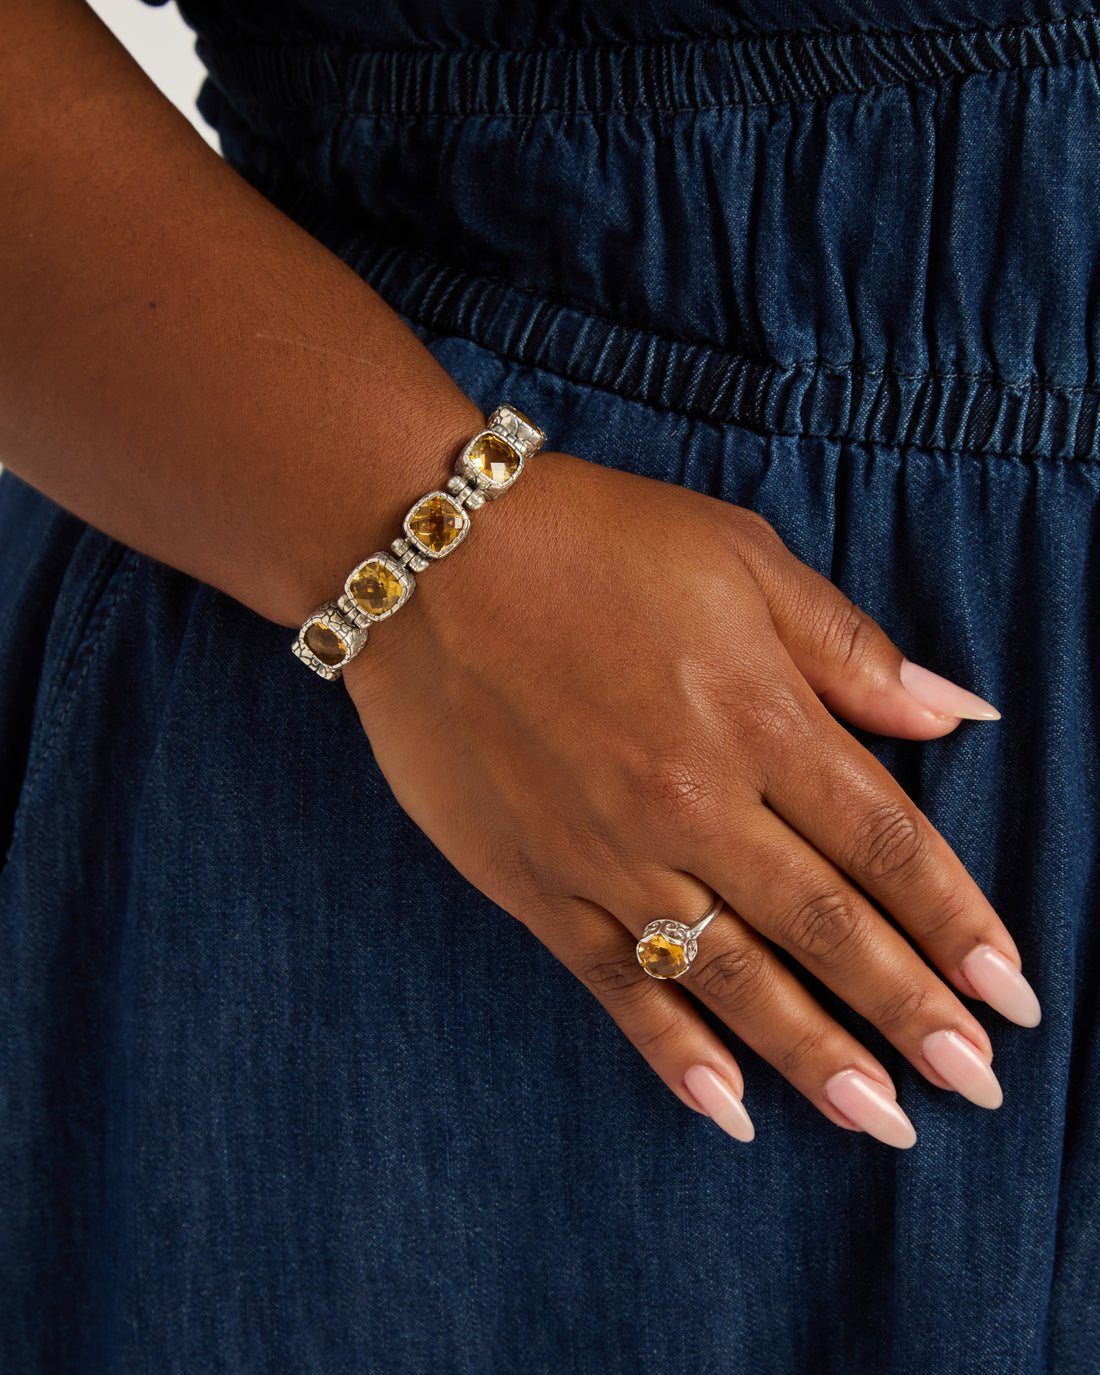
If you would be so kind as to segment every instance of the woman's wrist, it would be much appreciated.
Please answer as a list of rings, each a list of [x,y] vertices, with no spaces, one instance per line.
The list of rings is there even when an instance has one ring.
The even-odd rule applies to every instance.
[[[370,631],[405,607],[416,589],[418,577],[439,561],[454,554],[472,530],[472,513],[509,491],[521,475],[529,458],[541,449],[546,436],[521,413],[504,402],[493,410],[482,428],[463,445],[448,478],[417,498],[405,513],[400,532],[385,549],[378,549],[358,562],[345,579],[340,594],[323,602],[308,616],[294,642],[293,653],[308,668],[326,680],[335,680],[366,646]]]
[[[9,191],[0,228],[0,454],[9,467],[62,505],[124,542],[226,591],[266,617],[295,628],[366,552],[385,543],[413,496],[445,478],[457,450],[484,419],[404,323],[336,257],[257,194],[202,142],[81,3],[13,1],[0,63],[0,175]]]
[[[316,480],[304,491],[293,482],[304,503],[286,509],[293,511],[297,534],[294,556],[287,561],[276,584],[262,583],[272,575],[269,565],[253,587],[244,583],[234,595],[269,618],[297,629],[319,605],[340,595],[350,570],[375,550],[385,549],[400,531],[403,517],[416,493],[443,486],[453,466],[455,452],[485,424],[481,411],[455,387],[452,403],[430,407],[379,433],[370,404],[379,394],[369,392],[360,401],[369,413],[359,420],[357,403],[349,405],[339,447],[309,454]]]

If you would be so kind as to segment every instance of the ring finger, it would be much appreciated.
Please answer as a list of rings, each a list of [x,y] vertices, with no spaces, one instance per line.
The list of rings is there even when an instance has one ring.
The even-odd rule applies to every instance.
[[[721,940],[720,953],[706,955],[711,991],[700,995],[739,1037],[772,1063],[837,1126],[865,1131],[895,1146],[910,1146],[916,1138],[911,1125],[896,1103],[896,1092],[888,1072],[852,1035],[831,1018],[760,937],[726,908],[702,937],[709,947]],[[697,1084],[708,1085],[700,1066],[723,1078],[739,1099],[743,1091],[741,1075],[727,1048],[683,991],[686,985],[696,992],[693,968],[679,983],[649,977],[638,963],[633,944],[650,920],[675,914],[690,924],[701,914],[700,883],[686,875],[676,876],[686,896],[655,904],[652,892],[624,904],[622,892],[615,895],[619,916],[594,902],[574,897],[558,904],[554,921],[528,922],[556,956],[590,989],[656,1072],[683,1101],[718,1117],[711,1104],[700,1100]]]

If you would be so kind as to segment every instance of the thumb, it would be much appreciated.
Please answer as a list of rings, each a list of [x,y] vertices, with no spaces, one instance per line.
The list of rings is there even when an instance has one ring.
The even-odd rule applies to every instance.
[[[767,601],[777,633],[801,674],[830,711],[852,724],[880,734],[913,739],[933,739],[949,733],[963,720],[997,720],[1000,714],[995,707],[974,694],[927,669],[907,661],[881,628],[832,584],[801,562],[777,540],[765,559],[754,561],[753,572]]]

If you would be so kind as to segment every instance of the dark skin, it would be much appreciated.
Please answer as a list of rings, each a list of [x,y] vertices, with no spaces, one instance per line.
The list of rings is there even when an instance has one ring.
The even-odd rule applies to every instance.
[[[854,1067],[895,1094],[884,1066],[821,1008],[768,944],[783,946],[880,1030],[930,1082],[949,1087],[921,1054],[927,1034],[955,1029],[990,1060],[990,1038],[960,999],[977,996],[960,965],[976,946],[991,945],[1019,968],[1013,940],[942,838],[838,720],[921,741],[953,731],[959,716],[925,708],[901,684],[902,653],[834,587],[797,561],[758,516],[693,492],[550,452],[533,458],[513,490],[475,515],[470,539],[427,573],[411,603],[378,629],[344,676],[378,761],[400,803],[463,875],[526,925],[590,988],[672,1091],[697,1110],[683,1074],[704,1064],[742,1095],[739,1066],[681,986],[648,979],[634,960],[634,939],[657,916],[693,920],[718,892],[730,907],[709,929],[687,986],[838,1126],[854,1125],[823,1093],[831,1076]],[[114,537],[222,589],[262,615],[295,628],[368,553],[388,547],[413,499],[444,482],[461,444],[481,427],[482,415],[400,320],[349,269],[250,189],[161,97],[80,0],[8,0],[0,59],[0,169],[7,207],[0,223],[0,456],[28,482]],[[637,593],[662,550],[683,570],[683,598],[670,618]],[[442,739],[461,742],[442,784],[434,762]],[[635,539],[616,545],[617,510],[634,511]],[[573,604],[560,593],[572,578],[603,591]],[[918,949],[877,913],[867,894],[889,912]]]

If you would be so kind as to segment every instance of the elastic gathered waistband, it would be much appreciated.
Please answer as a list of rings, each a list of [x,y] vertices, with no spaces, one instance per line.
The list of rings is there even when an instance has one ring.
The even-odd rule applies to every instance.
[[[402,315],[433,335],[464,337],[510,360],[662,409],[716,423],[739,425],[761,433],[1016,458],[1100,461],[1100,388],[1051,386],[1037,379],[1022,385],[991,376],[861,370],[818,362],[785,366],[633,328],[536,295],[507,282],[470,275],[411,250],[380,244],[326,221],[324,209],[308,191],[289,192],[286,184],[259,188],[332,249]]]
[[[829,98],[878,88],[1100,59],[1100,15],[1089,15],[995,28],[837,32],[801,31],[746,37],[718,37],[638,46],[507,50],[426,50],[362,52],[334,45],[270,46],[199,41],[198,52],[216,80],[233,91],[237,104],[271,109],[334,108],[350,114],[389,116],[474,116],[529,117],[557,110],[591,113],[637,110],[680,111]]]
[[[544,299],[528,298],[511,285],[467,277],[450,267],[423,261],[398,248],[379,252],[366,247],[352,264],[398,311],[435,333],[464,336],[516,361],[658,407],[713,422],[737,424],[759,432],[1010,457],[1097,460],[1100,389],[1013,385],[992,377],[859,371],[820,363],[786,367],[632,329]]]
[[[322,43],[271,45],[200,37],[199,50],[211,73],[201,101],[233,164],[267,196],[353,267],[397,311],[431,334],[460,336],[514,361],[684,415],[784,435],[1008,457],[1097,460],[1100,437],[1100,299],[1090,285],[1100,253],[1100,198],[1087,194],[1100,118],[1100,15],[1089,14],[993,29],[793,33],[570,49],[365,51]],[[878,91],[854,111],[843,93]],[[506,119],[543,116],[519,132]]]

